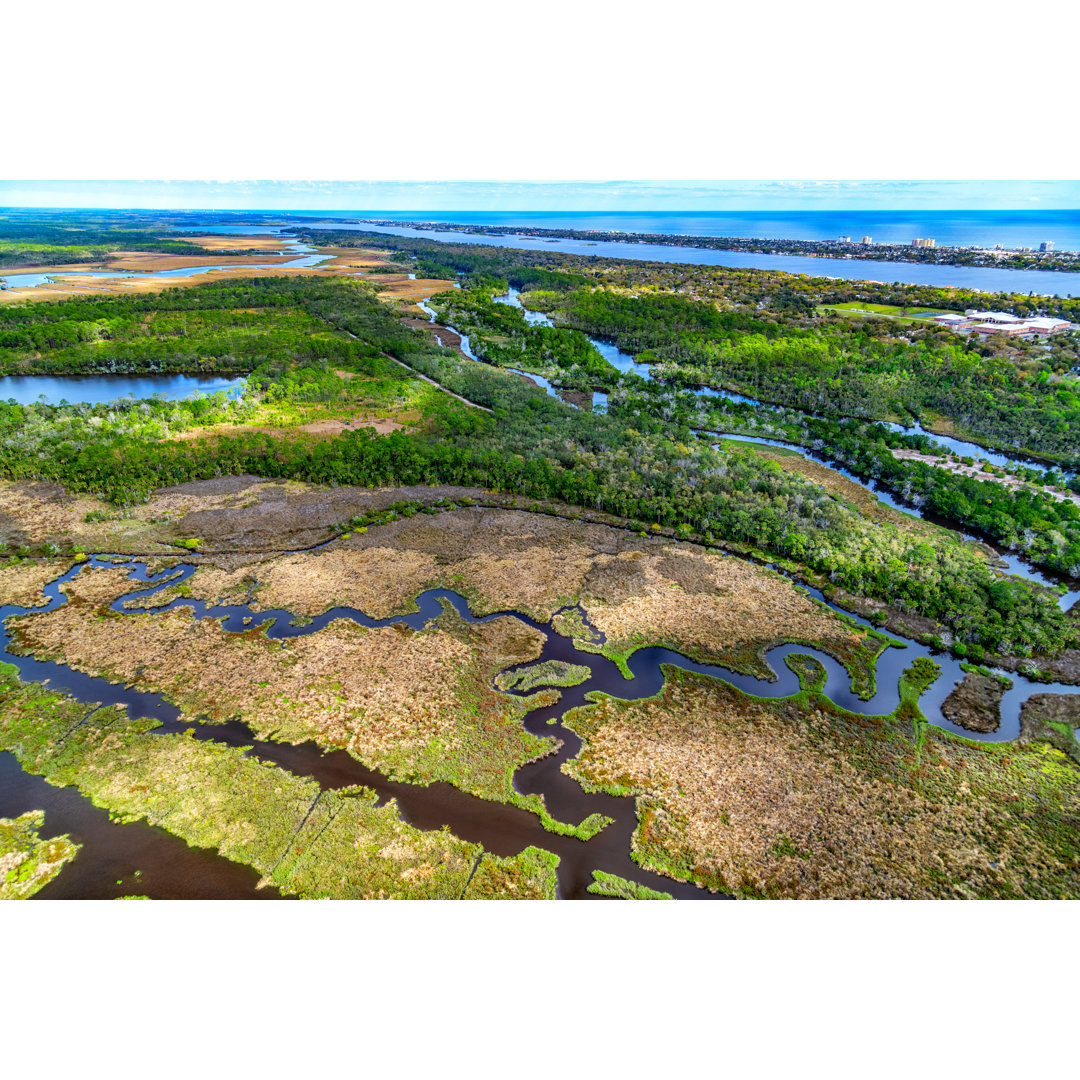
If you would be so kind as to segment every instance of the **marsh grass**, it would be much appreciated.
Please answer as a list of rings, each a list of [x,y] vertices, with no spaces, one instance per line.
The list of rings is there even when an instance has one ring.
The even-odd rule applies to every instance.
[[[424,832],[403,822],[393,801],[379,808],[374,793],[362,788],[322,791],[317,783],[258,760],[239,749],[197,740],[187,735],[154,735],[155,721],[129,718],[124,709],[104,708],[87,715],[89,707],[37,684],[20,682],[7,664],[0,672],[0,745],[16,754],[24,768],[60,785],[73,784],[120,822],[144,819],[175,834],[192,846],[216,849],[225,857],[255,867],[266,882],[299,897],[456,899],[463,895],[475,862],[489,858],[479,845],[463,842],[445,830]],[[543,893],[554,874],[556,856],[523,854],[514,859],[498,860],[498,872],[484,877],[490,895],[520,896]]]
[[[63,867],[75,857],[80,848],[67,835],[45,840],[40,839],[39,831],[44,825],[44,811],[36,810],[25,813],[14,819],[0,818],[0,900],[30,898],[59,874]]]
[[[641,900],[669,900],[674,898],[668,893],[659,891],[621,877],[601,871],[593,871],[594,880],[588,887],[587,892],[611,898]]]
[[[541,686],[564,687],[576,686],[587,680],[591,674],[590,669],[583,665],[577,665],[555,660],[549,660],[529,667],[518,667],[499,673],[495,679],[495,685],[504,692],[514,691],[527,692]]]
[[[718,680],[669,668],[664,689],[654,698],[625,703],[598,693],[563,720],[585,740],[581,751],[566,769],[589,789],[636,796],[639,806],[633,856],[641,865],[676,878],[749,897],[1036,898],[1080,897],[1080,839],[1074,826],[1080,811],[1080,768],[1051,745],[980,744],[927,724],[918,708],[918,696],[937,675],[936,665],[923,659],[908,669],[901,681],[901,703],[893,715],[869,718],[845,712],[806,686],[793,698],[772,700],[742,694]]]

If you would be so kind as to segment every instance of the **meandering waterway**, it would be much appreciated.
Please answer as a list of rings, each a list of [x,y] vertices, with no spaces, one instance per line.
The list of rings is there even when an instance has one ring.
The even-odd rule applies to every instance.
[[[179,709],[161,695],[115,684],[56,663],[11,652],[7,618],[45,613],[68,602],[62,587],[88,567],[126,565],[135,588],[112,602],[111,610],[126,617],[186,608],[194,619],[220,619],[224,630],[235,634],[262,628],[272,640],[318,633],[333,619],[347,619],[368,628],[402,625],[418,631],[450,609],[470,623],[511,616],[546,635],[538,664],[555,659],[589,668],[589,678],[579,686],[563,689],[557,704],[529,712],[523,723],[535,735],[562,741],[556,752],[518,770],[513,782],[520,793],[542,795],[553,818],[574,824],[597,812],[614,821],[588,842],[545,832],[536,816],[518,808],[481,800],[441,783],[424,787],[392,781],[341,751],[324,752],[312,742],[294,746],[257,739],[244,723],[203,724],[194,731],[197,738],[250,748],[252,754],[332,788],[362,784],[376,791],[382,803],[396,798],[404,819],[422,830],[448,826],[454,834],[497,855],[512,855],[533,844],[559,855],[559,895],[565,898],[587,898],[593,870],[603,870],[686,899],[709,894],[642,869],[629,857],[636,818],[634,800],[586,792],[560,768],[580,750],[581,739],[561,722],[567,710],[587,703],[587,695],[595,690],[629,701],[651,696],[663,689],[664,664],[721,679],[744,693],[776,699],[799,692],[799,679],[786,662],[794,653],[813,656],[826,670],[825,694],[840,707],[865,716],[891,712],[899,702],[898,677],[919,657],[933,658],[942,672],[919,702],[929,722],[979,741],[1004,741],[1018,735],[1020,706],[1033,693],[1079,693],[1075,686],[1035,683],[1015,674],[1001,705],[1002,725],[992,734],[966,733],[942,716],[940,704],[963,675],[959,662],[897,635],[876,663],[876,693],[867,701],[854,694],[850,674],[828,653],[802,645],[780,644],[766,651],[765,659],[775,676],[771,682],[717,665],[698,663],[669,648],[640,649],[629,659],[630,681],[604,656],[580,650],[550,627],[514,611],[475,616],[463,596],[440,588],[419,594],[414,613],[377,620],[354,608],[336,607],[307,622],[285,609],[253,610],[247,605],[216,605],[181,596],[162,607],[125,605],[187,580],[198,567],[185,563],[152,575],[138,558],[94,554],[44,587],[45,606],[0,606],[0,642],[3,658],[17,667],[23,679],[45,682],[85,703],[124,704],[130,716],[155,718],[160,735],[186,731]],[[42,895],[105,895],[117,859],[143,871],[138,891],[151,895],[188,895],[184,890],[205,881],[213,895],[246,895],[254,888],[252,877],[236,877],[236,864],[202,851],[179,883],[165,872],[178,840],[146,825],[109,826],[122,841],[118,850],[102,842],[98,813],[87,799],[70,793],[58,821],[46,812],[49,835],[65,832],[88,847]],[[18,781],[0,785],[0,813],[11,815],[40,803],[45,792],[13,765],[10,756],[0,755],[0,780],[9,774]],[[807,589],[816,600],[827,603],[817,590]]]
[[[1065,611],[1080,601],[1080,583],[1063,575],[1044,571],[1019,554],[1001,552],[989,538],[965,532],[949,522],[926,513],[913,504],[902,502],[874,479],[861,477],[832,460],[801,445],[757,435],[731,434],[718,430],[711,433],[728,439],[783,448],[828,467],[858,485],[891,508],[946,527],[968,540],[977,540],[992,547],[1005,571],[1051,588],[1066,586],[1058,605]],[[942,449],[1004,467],[1019,464],[1047,474],[1051,470],[1022,456],[991,452],[973,443],[928,432],[917,424],[906,429],[898,424],[880,422],[888,430],[923,435]],[[652,381],[650,365],[638,362],[611,342],[589,336],[589,341],[618,371]],[[521,309],[530,324],[551,327],[555,325],[545,313],[529,311],[521,302],[519,290],[509,286],[508,293],[493,298],[498,302]],[[765,403],[737,393],[707,387],[699,387],[688,390],[696,396],[722,399],[766,409]],[[607,394],[594,395],[594,404],[607,405]],[[543,384],[551,396],[559,396],[553,386],[544,379]],[[425,304],[424,308],[434,322],[436,313]],[[530,373],[517,372],[535,381],[540,378]],[[705,436],[711,432],[701,431],[694,433]],[[470,359],[478,359],[470,350]]]

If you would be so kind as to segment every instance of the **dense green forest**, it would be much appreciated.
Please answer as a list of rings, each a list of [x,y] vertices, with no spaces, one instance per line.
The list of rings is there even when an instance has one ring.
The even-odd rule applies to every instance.
[[[763,400],[831,416],[905,420],[933,414],[953,418],[958,428],[999,447],[1025,451],[1076,468],[1080,462],[1080,380],[1053,380],[1046,370],[1037,371],[1006,358],[982,356],[975,341],[945,332],[929,334],[915,341],[878,337],[846,322],[803,327],[763,323],[742,312],[721,312],[708,305],[670,295],[628,296],[612,290],[579,289],[529,293],[529,304],[549,313],[554,322],[614,340],[625,351],[661,361],[658,377],[733,390]]]
[[[165,239],[153,232],[135,229],[109,228],[75,228],[56,224],[16,224],[0,220],[0,270],[6,269],[94,262],[102,261],[119,251],[137,251],[185,255],[228,254],[223,252],[210,252],[194,242]],[[238,238],[238,249],[243,248],[242,238]]]
[[[620,515],[645,526],[654,522],[706,540],[730,540],[801,564],[845,589],[941,622],[968,654],[978,658],[988,651],[1038,656],[1075,643],[1076,629],[1048,591],[1020,580],[998,578],[975,548],[945,535],[936,543],[890,524],[872,523],[816,486],[752,452],[721,453],[687,436],[678,417],[655,413],[598,415],[573,409],[488,365],[469,362],[407,327],[366,288],[352,281],[325,278],[270,278],[214,283],[152,296],[23,305],[3,311],[0,326],[27,369],[49,370],[51,349],[81,363],[93,350],[93,328],[103,323],[115,330],[105,349],[145,345],[151,362],[162,362],[167,342],[190,357],[206,346],[253,363],[244,401],[134,402],[104,406],[0,405],[0,473],[11,478],[46,478],[120,502],[143,499],[157,486],[219,475],[243,473],[366,486],[418,483],[475,484],[535,499],[551,498]],[[339,393],[344,383],[338,369],[382,382],[412,383],[411,374],[385,358],[393,357],[494,413],[486,415],[441,395],[432,395],[414,432],[375,437],[368,428],[327,440],[215,427],[216,438],[162,439],[162,423],[180,427],[241,419],[264,399]],[[576,345],[552,345],[546,360],[578,363]],[[518,324],[503,321],[504,338],[517,337]],[[312,337],[314,320],[327,329]],[[270,342],[261,353],[252,338]]]
[[[558,387],[603,389],[609,393],[608,411],[636,424],[643,417],[662,417],[688,440],[693,429],[763,436],[801,445],[867,479],[877,481],[907,503],[968,530],[974,530],[1010,550],[1020,550],[1044,566],[1072,576],[1080,576],[1080,506],[1049,493],[1048,488],[1080,490],[1080,479],[1016,468],[1015,473],[1030,486],[1014,492],[989,478],[972,478],[892,455],[893,448],[935,454],[934,446],[925,436],[896,433],[878,425],[814,415],[793,408],[781,409],[679,392],[679,387],[723,383],[721,379],[702,379],[701,368],[662,360],[656,351],[643,348],[656,340],[691,341],[709,325],[714,340],[737,327],[763,341],[778,340],[779,328],[741,313],[718,312],[714,308],[675,297],[654,296],[640,302],[626,296],[574,289],[554,294],[526,294],[532,305],[549,308],[581,299],[615,305],[633,313],[622,322],[610,320],[604,326],[622,347],[636,351],[640,360],[653,362],[650,381],[617,371],[593,350],[593,362],[581,362],[579,332],[529,326],[520,310],[492,301],[505,285],[477,279],[464,290],[451,290],[431,299],[441,318],[469,334],[472,348],[480,358],[497,365],[537,371]],[[647,312],[643,330],[631,320],[643,307]],[[566,341],[562,349],[557,345],[560,333]]]
[[[313,233],[318,241],[381,247],[403,260],[417,259],[424,273],[462,274],[466,285],[499,278],[529,292],[528,304],[548,312],[556,324],[612,340],[624,350],[662,363],[656,374],[680,383],[713,386],[828,416],[900,420],[946,418],[959,432],[993,447],[1028,453],[1075,469],[1080,463],[1080,381],[1069,372],[1080,367],[1077,335],[1065,335],[1050,342],[989,341],[956,335],[936,326],[913,327],[884,318],[851,319],[819,311],[822,305],[854,301],[959,309],[992,306],[1022,314],[1049,313],[1080,319],[1080,299],[1034,298],[859,282],[845,283],[766,271],[676,266],[440,243],[373,234]]]

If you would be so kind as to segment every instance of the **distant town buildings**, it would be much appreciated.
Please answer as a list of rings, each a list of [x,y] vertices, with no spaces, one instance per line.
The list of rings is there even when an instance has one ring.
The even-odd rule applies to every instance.
[[[935,316],[933,323],[955,331],[969,331],[985,336],[1000,334],[1007,336],[1017,336],[1032,335],[1047,336],[1071,329],[1069,321],[1048,317],[1023,318],[1004,312],[983,312],[973,309],[967,309],[963,316],[951,313]]]
[[[1054,250],[1054,241],[1045,241],[1040,243],[1039,250],[1042,253],[1048,253]]]
[[[861,240],[861,244],[865,246],[870,246],[874,243],[872,237],[868,236],[863,236]]]
[[[915,238],[912,242],[912,247],[919,248],[932,248],[936,246],[936,241],[932,238]]]
[[[838,242],[843,243],[851,243],[851,236],[838,236]]]

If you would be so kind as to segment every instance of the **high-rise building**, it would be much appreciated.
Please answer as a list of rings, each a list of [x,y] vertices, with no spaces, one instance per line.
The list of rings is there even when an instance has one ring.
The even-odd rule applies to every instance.
[[[850,243],[851,241],[850,236],[842,236],[844,235],[838,237],[838,242],[843,243]]]
[[[861,240],[861,244],[865,246],[869,246],[873,244],[873,239],[869,236],[863,236]]]
[[[1054,241],[1045,241],[1040,243],[1039,247],[1039,251],[1043,253],[1053,252],[1054,248]]]
[[[912,246],[917,248],[934,247],[936,242],[934,238],[915,238],[912,242]]]

